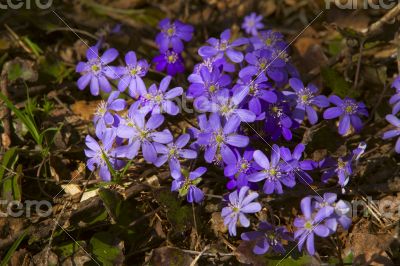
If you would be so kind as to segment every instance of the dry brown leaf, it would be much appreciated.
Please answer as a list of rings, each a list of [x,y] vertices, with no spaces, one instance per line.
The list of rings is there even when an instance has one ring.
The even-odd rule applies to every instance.
[[[92,117],[101,101],[89,101],[91,102],[83,101],[76,101],[75,103],[71,105],[71,109],[75,115],[79,116],[80,118],[84,120],[91,121]]]
[[[377,233],[375,234],[369,231],[370,224],[369,221],[363,220],[354,226],[350,239],[350,249],[352,250],[354,258],[353,263],[357,265],[394,265],[389,257],[386,252],[394,238],[391,233]]]
[[[171,247],[162,247],[152,250],[151,256],[149,260],[149,265],[176,265],[187,266],[191,265],[192,261],[193,261],[191,256],[181,250],[177,248]]]
[[[210,219],[212,229],[213,229],[215,235],[218,236],[220,235],[218,234],[223,234],[227,232],[227,229],[225,225],[224,226],[224,221],[222,217],[221,216],[220,212],[214,212],[213,214],[212,212],[211,221]]]

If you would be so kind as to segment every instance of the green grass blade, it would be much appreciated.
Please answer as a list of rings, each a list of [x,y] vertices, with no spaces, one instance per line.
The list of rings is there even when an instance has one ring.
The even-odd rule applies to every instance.
[[[17,249],[20,244],[26,236],[27,234],[27,230],[25,230],[21,236],[15,241],[8,251],[3,259],[0,264],[0,266],[6,266],[10,260],[12,256]]]
[[[3,160],[1,164],[0,171],[0,183],[3,178],[5,170],[8,168],[10,160],[11,162],[13,157],[14,157],[16,149],[16,147],[11,147],[4,155]]]
[[[42,145],[41,141],[40,134],[35,124],[32,120],[34,118],[31,118],[23,112],[16,108],[12,102],[3,94],[0,91],[0,99],[6,104],[8,108],[12,110],[21,121],[21,122],[25,124],[28,129],[29,132],[38,145]]]
[[[13,187],[13,183],[15,178],[18,178],[18,174],[14,174],[11,176],[10,174],[10,178],[8,178],[4,179],[4,182],[2,186],[2,194],[1,198],[7,200],[13,200],[15,199],[15,195]],[[10,156],[8,162],[3,162],[2,167],[3,170],[10,169],[13,171],[15,165],[18,159],[18,154],[15,154],[15,150],[14,150],[11,157]]]

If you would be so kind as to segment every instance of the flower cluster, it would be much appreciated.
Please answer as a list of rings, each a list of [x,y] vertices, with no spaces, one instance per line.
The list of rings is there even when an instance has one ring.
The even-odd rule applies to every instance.
[[[281,254],[285,253],[285,249],[282,243],[282,240],[293,241],[292,237],[285,227],[281,226],[276,227],[267,222],[263,221],[259,224],[257,231],[253,231],[240,234],[243,241],[254,241],[255,243],[253,249],[253,253],[260,255],[264,254],[270,250],[270,248],[275,252]]]
[[[133,160],[144,159],[145,163],[168,168],[172,179],[171,189],[191,203],[201,203],[206,196],[200,187],[203,179],[207,178],[207,168],[196,164],[206,164],[223,172],[228,192],[224,197],[221,214],[231,236],[237,236],[238,225],[249,228],[252,215],[262,210],[262,199],[255,201],[260,196],[277,197],[298,184],[308,187],[313,181],[312,174],[319,168],[322,172],[322,181],[326,182],[336,175],[341,188],[345,187],[353,170],[353,164],[365,150],[365,146],[360,146],[350,155],[336,158],[328,157],[319,162],[306,159],[304,144],[291,142],[295,138],[293,133],[303,124],[316,125],[322,115],[325,120],[339,118],[338,130],[341,135],[348,135],[352,127],[357,133],[362,129],[363,123],[360,116],[369,116],[365,105],[350,98],[342,99],[335,95],[323,96],[315,85],[303,83],[297,70],[291,63],[287,44],[281,33],[263,29],[262,17],[254,13],[245,19],[242,26],[248,37],[241,37],[227,29],[218,36],[209,38],[206,44],[197,50],[202,60],[187,77],[188,82],[187,89],[174,85],[173,75],[184,72],[183,56],[184,42],[191,41],[194,28],[177,20],[164,19],[159,23],[160,33],[155,37],[160,54],[153,59],[155,70],[166,71],[168,75],[158,83],[151,84],[144,82],[150,66],[145,59],[138,59],[133,51],[126,53],[124,66],[107,66],[118,57],[118,52],[113,48],[106,50],[100,57],[97,47],[88,48],[87,62],[80,62],[76,69],[82,76],[78,81],[79,90],[89,86],[92,95],[99,95],[100,90],[109,93],[107,100],[100,103],[94,118],[95,131],[98,141],[90,136],[86,138],[87,167],[92,171],[98,170],[101,180],[110,181],[114,173],[127,168]],[[278,253],[286,252],[282,242],[297,240],[301,247],[306,241],[308,253],[314,254],[314,234],[325,237],[335,232],[338,223],[347,229],[351,222],[346,215],[346,207],[342,201],[337,201],[335,194],[327,193],[322,197],[308,197],[302,200],[301,207],[304,217],[295,219],[294,225],[299,229],[293,237],[285,228],[266,221],[259,222],[259,230],[241,234],[242,240],[255,242],[253,250],[256,254],[263,254],[271,250]],[[196,116],[185,121],[197,119],[197,125],[177,131],[172,127],[170,117],[174,116],[174,122],[185,116],[173,99],[182,95],[193,102]],[[400,135],[398,130],[386,133],[387,137]],[[400,121],[391,118],[392,123],[400,129]]]
[[[183,41],[189,42],[192,38],[194,29],[191,25],[185,24],[178,20],[172,21],[167,18],[162,20],[159,24],[159,28],[161,31],[156,37],[156,43],[159,48],[160,54],[153,59],[153,61],[156,65],[156,71],[166,71],[167,74],[173,76],[179,73],[184,73],[184,65],[183,58],[181,54],[184,49]]]
[[[400,109],[400,76],[398,76],[394,81],[392,85],[393,88],[396,89],[396,94],[391,97],[389,101],[390,104],[393,105],[392,112],[392,114],[386,115],[386,120],[395,128],[388,131],[383,134],[383,139],[388,139],[396,137],[400,135],[400,121],[398,117],[396,115],[399,113]],[[395,149],[396,153],[400,153],[400,138],[398,138],[396,142]]]
[[[86,55],[88,60],[87,62],[79,62],[76,68],[76,71],[82,74],[77,83],[79,89],[83,91],[90,83],[90,88],[91,94],[95,96],[99,95],[101,89],[104,93],[109,93],[113,90],[109,80],[118,80],[118,90],[122,92],[129,88],[129,96],[136,98],[147,89],[142,79],[147,73],[149,66],[146,60],[137,60],[135,52],[131,51],[126,54],[125,57],[126,66],[109,66],[108,64],[112,62],[117,58],[119,54],[117,50],[113,48],[107,49],[101,57],[98,54],[98,48],[95,46],[88,48]]]
[[[322,237],[326,237],[336,232],[337,228],[339,224],[346,230],[350,227],[351,223],[350,212],[351,208],[347,203],[341,200],[337,201],[337,195],[333,193],[326,193],[322,196],[309,196],[302,199],[301,204],[302,217],[297,217],[294,221],[294,225],[297,229],[294,234],[294,238],[298,240],[298,246],[299,252],[303,247],[306,242],[306,248],[309,254],[313,255],[315,253],[314,238],[315,235]]]
[[[230,235],[236,236],[236,227],[238,220],[243,227],[250,227],[250,222],[248,218],[247,218],[245,214],[250,213],[255,213],[261,210],[261,205],[257,202],[251,202],[258,197],[258,193],[254,192],[252,193],[248,193],[249,189],[248,187],[243,187],[229,194],[227,202],[227,206],[222,209],[221,215],[224,219],[224,224],[228,227]]]

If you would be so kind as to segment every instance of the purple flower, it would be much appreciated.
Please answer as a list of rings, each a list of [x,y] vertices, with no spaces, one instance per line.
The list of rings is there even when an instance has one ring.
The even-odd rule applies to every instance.
[[[316,196],[311,199],[313,199],[312,203],[312,207],[314,211],[317,211],[316,216],[317,217],[322,220],[331,216],[334,212],[334,205],[337,199],[337,195],[335,193],[331,193],[327,192],[329,193],[324,193],[323,197],[319,196]]]
[[[111,175],[107,160],[109,161],[111,167],[118,169],[118,164],[116,159],[114,159],[115,155],[115,150],[113,149],[113,145],[116,137],[114,129],[106,129],[103,134],[97,136],[101,142],[97,142],[94,138],[90,136],[86,136],[85,143],[87,147],[84,151],[87,158],[88,156],[87,166],[89,170],[94,171],[95,169],[99,169],[99,174],[100,178],[104,181],[111,181]]]
[[[179,195],[183,197],[183,196],[187,196],[187,201],[191,203],[193,202],[198,203],[202,201],[204,197],[204,193],[196,185],[201,182],[201,176],[208,170],[204,167],[200,167],[195,170],[189,173],[187,171],[183,171],[183,173],[179,172],[172,172],[172,176],[174,179],[171,187],[171,191],[179,191]]]
[[[283,167],[287,174],[294,178],[297,176],[300,181],[306,184],[309,184],[313,182],[312,177],[305,171],[309,171],[315,169],[315,162],[311,160],[301,160],[302,155],[306,145],[299,143],[294,149],[292,154],[289,149],[285,147],[280,147],[280,153],[281,157],[285,163]]]
[[[250,38],[250,41],[253,45],[255,50],[266,49],[272,50],[276,49],[283,50],[287,47],[285,40],[284,42],[284,37],[281,33],[273,31],[274,30],[268,30],[266,31],[261,31],[259,35],[254,37]]]
[[[190,138],[189,134],[184,134],[179,136],[175,142],[175,143],[172,142],[166,145],[160,144],[155,142],[154,145],[158,154],[161,154],[161,156],[157,158],[156,162],[154,164],[159,167],[168,161],[169,163],[170,170],[173,176],[179,175],[181,171],[181,166],[179,160],[179,158],[191,159],[195,159],[197,156],[197,152],[193,150],[189,149],[184,149],[188,142],[189,142]]]
[[[100,58],[98,54],[98,49],[95,47],[89,47],[86,53],[87,58],[89,62],[79,62],[76,68],[76,72],[80,73],[83,75],[78,79],[77,84],[79,89],[82,90],[90,83],[90,88],[91,94],[95,96],[99,95],[100,89],[107,93],[111,92],[112,88],[110,83],[109,83],[108,79],[117,79],[117,70],[115,67],[107,66],[110,63],[116,59],[118,55],[118,51],[113,48],[106,50]]]
[[[337,231],[337,224],[341,224],[346,231],[350,226],[352,221],[350,217],[349,218],[351,207],[342,200],[337,201],[337,195],[334,193],[324,193],[323,198],[319,196],[313,197],[312,206],[316,213],[315,217],[322,217],[322,219],[325,219],[324,223],[329,229],[331,234]]]
[[[280,162],[280,149],[278,145],[274,144],[272,147],[271,161],[266,157],[262,151],[258,150],[255,151],[253,156],[255,161],[262,169],[262,170],[249,176],[248,180],[252,182],[258,182],[265,179],[263,190],[265,194],[270,194],[274,193],[281,194],[283,193],[282,184],[288,187],[294,187],[296,183],[293,175],[289,175],[284,172],[282,168],[284,162]]]
[[[344,135],[348,132],[351,125],[358,133],[362,129],[363,125],[359,115],[368,116],[368,112],[365,105],[361,102],[357,102],[353,99],[347,97],[342,100],[337,95],[332,95],[329,97],[329,101],[338,107],[333,107],[326,109],[323,115],[324,119],[333,119],[340,116],[339,125],[339,134]]]
[[[164,77],[160,83],[159,88],[154,84],[149,87],[148,92],[144,92],[141,96],[140,101],[140,106],[142,111],[146,113],[150,111],[154,114],[157,114],[165,112],[171,115],[177,115],[179,112],[179,107],[171,100],[183,94],[183,89],[180,87],[176,87],[170,90],[168,88],[172,78],[171,76],[166,76],[168,77]]]
[[[192,149],[201,150],[199,149],[203,149],[207,146],[205,145],[199,144],[198,139],[200,133],[205,133],[211,131],[210,126],[208,122],[206,114],[200,114],[202,115],[198,115],[197,118],[199,129],[194,127],[189,128],[189,130],[188,130],[192,138],[197,140],[193,142],[190,146]]]
[[[239,191],[235,191],[229,194],[227,206],[222,209],[221,215],[224,219],[224,223],[228,228],[230,235],[236,236],[236,225],[239,219],[241,225],[244,227],[250,227],[250,222],[248,218],[244,215],[250,213],[255,213],[261,210],[261,205],[257,202],[252,202],[258,197],[258,193],[254,192],[248,194],[249,187],[242,187]]]
[[[242,25],[242,29],[244,29],[246,33],[255,36],[258,34],[258,30],[263,28],[264,26],[262,22],[261,22],[263,18],[262,15],[258,15],[254,12],[249,15],[245,17]]]
[[[342,187],[346,186],[349,180],[349,178],[352,173],[352,156],[350,155],[351,156],[340,157],[336,160],[330,157],[328,157],[322,160],[319,164],[320,164],[320,168],[324,169],[321,179],[325,183],[334,176],[338,176],[338,184]]]
[[[237,188],[239,189],[245,186],[249,186],[247,177],[252,173],[257,170],[262,169],[253,161],[253,156],[254,150],[245,150],[242,157],[239,152],[240,151],[235,150],[235,156],[231,158],[227,158],[226,163],[224,170],[224,175],[230,179],[226,187],[230,190]]]
[[[207,42],[212,46],[202,46],[198,52],[201,57],[206,58],[217,56],[219,59],[225,54],[232,62],[237,63],[242,62],[244,57],[242,52],[240,52],[234,49],[235,47],[244,45],[248,43],[248,38],[238,38],[232,42],[230,41],[231,35],[231,31],[228,29],[222,32],[220,36],[220,40],[214,38],[210,38]]]
[[[286,63],[283,59],[277,56],[274,56],[273,52],[269,50],[258,50],[251,53],[246,54],[245,60],[250,64],[239,71],[239,77],[243,79],[243,78],[250,77],[257,75],[263,75],[267,74],[269,78],[276,82],[282,82],[287,80],[287,73],[285,69]]]
[[[172,21],[167,18],[159,21],[159,27],[161,31],[156,37],[156,42],[159,47],[161,52],[165,52],[170,48],[177,53],[181,53],[184,47],[182,40],[187,42],[191,40],[193,33],[194,29],[191,25],[185,24],[178,20]]]
[[[138,96],[143,94],[146,90],[145,84],[142,79],[147,73],[149,66],[146,60],[139,60],[138,62],[135,52],[131,51],[125,55],[125,59],[126,65],[125,67],[120,67],[118,72],[121,77],[118,84],[118,90],[122,92],[126,90],[127,87],[129,87],[129,94],[131,97],[138,98]]]
[[[391,124],[397,128],[388,131],[383,134],[383,139],[387,139],[399,136],[400,134],[400,121],[396,116],[392,115],[387,115],[386,118],[387,121]],[[395,152],[400,153],[400,138],[398,138],[396,142],[395,148]]]
[[[231,97],[230,95],[230,91],[226,89],[219,91],[213,98],[212,96],[210,101],[207,97],[203,96],[198,97],[194,102],[194,106],[199,110],[203,112],[209,112],[218,113],[222,117],[228,119],[233,116],[237,116],[242,122],[254,122],[256,118],[254,113],[246,109],[239,108],[246,94],[242,93],[237,93]]]
[[[223,127],[222,127],[220,118],[218,114],[212,113],[209,118],[209,130],[205,132],[199,133],[198,138],[198,144],[205,145],[205,153],[204,157],[207,162],[210,163],[214,161],[221,162],[221,159],[225,161],[231,161],[235,155],[229,146],[238,147],[246,147],[249,142],[249,137],[237,134],[236,132],[240,125],[240,121],[237,116],[233,116],[227,121]]]
[[[253,252],[258,255],[265,254],[271,248],[277,253],[285,253],[285,250],[282,244],[282,240],[292,241],[292,237],[285,227],[276,227],[266,222],[260,222],[259,226],[257,231],[253,231],[240,234],[243,241],[255,241],[255,246],[254,244]]]
[[[296,102],[297,104],[293,113],[293,117],[300,123],[304,120],[305,114],[307,112],[308,119],[312,125],[316,124],[318,120],[318,116],[313,106],[316,106],[320,108],[324,108],[329,106],[329,102],[326,96],[322,95],[314,95],[319,91],[313,84],[309,84],[306,88],[300,79],[295,78],[291,78],[289,81],[290,86],[292,87],[295,92],[296,98]]]
[[[103,101],[100,102],[94,115],[94,122],[96,130],[96,135],[101,135],[109,125],[113,125],[115,120],[114,117],[113,113],[110,111],[114,111],[118,112],[121,111],[125,109],[126,103],[124,99],[118,99],[120,93],[116,91],[113,91],[109,96],[107,102]]]
[[[231,79],[229,75],[222,74],[218,68],[213,68],[211,72],[206,67],[202,67],[199,74],[191,74],[188,78],[189,82],[193,83],[189,87],[187,93],[187,97],[191,99],[196,98],[200,96],[205,96],[209,98],[214,95],[219,91],[227,87],[231,83]]]
[[[214,68],[216,68],[220,69],[225,72],[234,72],[235,70],[235,65],[231,63],[228,62],[224,57],[220,58],[216,57],[209,57],[211,58],[207,58],[203,59],[203,62],[195,65],[193,73],[196,74],[200,74],[200,70],[204,67],[206,67],[210,73],[211,72],[212,72]]]
[[[165,70],[166,69],[167,74],[173,76],[174,76],[178,73],[183,73],[184,71],[184,66],[183,59],[181,55],[182,54],[177,53],[172,50],[168,50],[154,58],[152,62],[156,64],[156,70],[161,72]]]
[[[351,205],[342,200],[339,200],[338,202],[334,204],[334,212],[332,215],[332,217],[327,220],[326,223],[331,231],[336,231],[337,226],[338,222],[345,230],[348,230],[351,225],[352,221],[351,216]]]
[[[157,153],[155,148],[153,142],[164,144],[170,143],[173,139],[172,135],[169,130],[166,129],[160,132],[155,130],[164,122],[164,116],[160,114],[155,114],[150,117],[146,123],[145,118],[146,114],[140,112],[131,107],[126,118],[122,120],[117,130],[117,136],[124,139],[128,139],[129,141],[128,145],[122,146],[118,148],[118,154],[123,154],[126,158],[130,159],[134,158],[139,153],[140,146],[145,160],[150,163],[155,163],[157,159]]]
[[[394,81],[392,84],[392,88],[396,89],[396,94],[391,97],[389,101],[390,104],[393,105],[392,114],[395,115],[400,111],[400,76],[398,76]]]
[[[321,237],[326,237],[331,233],[328,227],[322,224],[320,224],[323,219],[323,214],[322,217],[317,216],[313,217],[313,212],[311,204],[311,197],[307,197],[302,199],[301,204],[301,209],[304,217],[297,217],[294,221],[294,226],[299,229],[294,233],[294,238],[298,240],[298,248],[300,252],[305,242],[306,242],[306,246],[307,250],[310,255],[314,255],[315,251],[314,242],[314,234],[315,234]]]
[[[291,116],[290,107],[289,103],[287,101],[283,100],[283,96],[279,94],[278,99],[276,103],[272,103],[267,105],[265,116],[266,122],[264,128],[265,128],[265,132],[269,134],[272,140],[274,141],[278,140],[281,135],[283,136],[285,140],[292,140],[292,135],[291,128],[297,127],[297,121],[292,120]]]
[[[271,85],[267,83],[268,79],[264,76],[260,75],[254,80],[250,77],[246,77],[239,82],[241,83],[236,84],[233,90],[234,91],[234,95],[237,94],[247,95],[247,105],[249,110],[253,112],[257,116],[261,114],[263,110],[262,105],[262,101],[268,103],[276,103],[277,99],[276,94],[272,91],[266,89],[271,87]]]

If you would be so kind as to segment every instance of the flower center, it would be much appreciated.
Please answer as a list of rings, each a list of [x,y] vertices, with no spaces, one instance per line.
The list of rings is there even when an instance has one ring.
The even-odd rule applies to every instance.
[[[147,139],[149,132],[144,130],[142,130],[141,132],[140,130],[139,137],[141,140]]]
[[[271,46],[273,42],[273,39],[272,38],[268,38],[265,40],[265,44],[268,46]]]
[[[173,51],[169,51],[166,53],[166,57],[165,58],[168,63],[171,64],[175,63],[177,61],[178,57],[177,53],[176,53]]]
[[[275,181],[279,180],[281,176],[281,171],[280,173],[279,169],[271,167],[270,169],[266,170],[263,171],[266,173],[267,180],[271,181]]]
[[[159,103],[163,100],[163,95],[161,94],[157,94],[155,97],[155,101]]]
[[[210,71],[208,72],[212,72],[213,66],[213,60],[210,58],[208,58],[204,60],[202,64],[202,66],[204,66]]]
[[[278,172],[275,168],[270,168],[269,170],[269,174],[272,176],[276,176]]]
[[[265,58],[261,58],[259,61],[259,68],[262,70],[266,68],[267,64],[267,60]]]
[[[273,232],[268,232],[267,231],[266,236],[270,241],[274,241],[276,238],[276,234]]]
[[[249,94],[253,96],[259,95],[258,94],[259,90],[258,89],[258,84],[253,84],[249,86]]]
[[[149,94],[151,93],[147,93],[142,97],[146,100],[151,100],[153,96],[154,95]]]
[[[174,146],[170,148],[169,153],[169,158],[177,158],[178,156],[177,157],[178,153],[178,148]]]
[[[272,105],[272,107],[270,109],[270,113],[272,117],[276,118],[281,117],[283,113],[283,109],[281,107],[276,105]]]
[[[230,105],[229,107],[229,104],[224,104],[226,105],[221,106],[220,111],[221,115],[227,117],[232,113],[233,109]]]
[[[278,53],[278,57],[286,62],[290,61],[289,60],[289,56],[287,52],[285,51],[277,51]]]
[[[218,47],[220,51],[225,51],[228,47],[228,42],[226,41],[222,41],[220,42]]]
[[[223,143],[225,139],[223,134],[224,133],[220,132],[216,134],[215,137],[215,141],[219,144]]]
[[[298,94],[299,99],[300,103],[304,105],[308,105],[310,104],[310,100],[313,98],[313,94],[312,93],[308,88],[303,88]]]
[[[173,55],[169,55],[168,57],[168,61],[169,63],[173,63],[177,60],[176,59]]]
[[[166,34],[170,37],[174,35],[175,33],[175,27],[174,25],[170,25],[170,27],[166,30]]]
[[[310,221],[308,221],[304,224],[304,228],[308,230],[312,230],[312,222]]]
[[[97,109],[95,115],[103,117],[107,111],[107,103],[104,101],[102,101],[98,104]]]
[[[339,158],[337,164],[338,164],[337,168],[338,166],[338,169],[344,169],[346,165],[346,163],[341,159],[343,158]]]
[[[239,165],[239,171],[243,173],[245,173],[249,170],[250,166],[249,162],[247,160],[243,159],[242,159]]]
[[[239,210],[241,209],[235,206],[232,207],[233,212],[237,213],[237,212],[241,211]]]
[[[99,64],[93,64],[91,67],[92,73],[93,71],[96,75],[100,70],[101,68]]]
[[[130,70],[130,74],[133,76],[137,75],[140,70],[140,67],[136,67],[134,68],[133,68]]]
[[[133,121],[132,120],[128,120],[126,124],[126,126],[131,127],[135,127],[135,125]]]
[[[351,115],[356,113],[358,108],[357,104],[352,101],[346,100],[348,101],[344,101],[343,108],[342,108],[345,113]]]
[[[218,90],[218,86],[215,84],[211,84],[213,85],[210,85],[208,89],[210,93],[213,93],[217,91]]]

